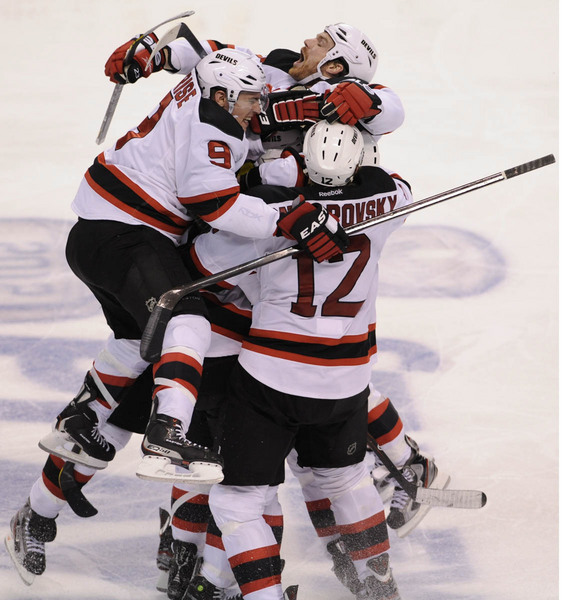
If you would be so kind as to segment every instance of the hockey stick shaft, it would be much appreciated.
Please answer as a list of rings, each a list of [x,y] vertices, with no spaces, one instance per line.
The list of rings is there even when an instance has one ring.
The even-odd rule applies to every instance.
[[[124,84],[116,83],[99,131],[96,140],[96,144],[101,144],[105,139],[112,119],[121,95]],[[193,15],[195,11],[185,11],[160,23],[142,34],[134,40],[125,57],[124,62],[128,62],[133,56],[140,41],[159,27],[165,24],[175,20]]]
[[[482,508],[486,504],[487,498],[483,491],[471,490],[461,490],[428,488],[420,487],[409,481],[405,478],[401,471],[397,468],[371,434],[367,433],[368,446],[381,461],[397,484],[415,501],[421,504],[426,504],[433,507],[440,507],[474,509]]]
[[[207,54],[197,38],[185,23],[181,23],[176,26],[167,32],[164,36],[160,38],[148,59],[147,64],[148,65],[159,51],[176,39],[181,38],[187,40],[190,45],[198,55],[200,59],[204,58]]]
[[[193,292],[232,277],[258,268],[281,259],[293,256],[303,251],[295,245],[236,266],[164,293],[160,298],[153,310],[141,338],[141,355],[144,360],[155,362],[159,360],[166,326],[171,317],[174,308],[181,298]],[[466,184],[410,204],[401,208],[348,227],[345,230],[348,235],[353,235],[373,226],[398,218],[406,216],[414,212],[512,177],[523,174],[556,162],[553,154],[546,156]]]

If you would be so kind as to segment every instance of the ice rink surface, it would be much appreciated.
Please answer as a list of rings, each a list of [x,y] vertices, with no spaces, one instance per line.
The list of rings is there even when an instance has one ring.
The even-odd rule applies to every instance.
[[[36,445],[55,415],[75,394],[107,331],[97,306],[67,268],[62,251],[74,216],[69,207],[82,175],[101,148],[94,142],[113,87],[102,72],[111,50],[137,33],[186,9],[197,13],[185,21],[198,36],[249,46],[261,55],[278,46],[297,50],[327,24],[343,21],[362,27],[375,42],[381,58],[375,81],[395,89],[408,112],[404,126],[381,141],[381,161],[411,182],[417,200],[553,152],[558,157],[558,2],[501,0],[378,0],[374,2],[290,2],[275,5],[257,1],[200,0],[159,3],[146,1],[3,0],[0,8],[3,42],[1,103],[0,284],[0,448],[1,478],[0,523],[6,531],[11,515],[22,505],[47,456]],[[452,478],[451,487],[483,489],[489,504],[480,511],[435,509],[408,538],[391,537],[393,567],[404,600],[553,600],[558,597],[558,333],[558,164],[489,187],[416,214],[390,239],[381,263],[381,281],[378,292],[379,360],[373,379],[398,408],[409,432]],[[5,600],[157,600],[167,597],[155,590],[158,505],[168,500],[169,486],[140,481],[134,476],[140,438],[135,436],[125,451],[84,490],[100,514],[83,520],[66,511],[58,519],[58,539],[47,546],[47,571],[28,588],[20,581],[3,547],[0,553],[0,599]],[[280,494],[285,513],[284,584],[299,583],[299,600],[341,600],[349,597],[330,572],[330,564],[306,517],[297,483],[289,477]],[[178,78],[161,73],[124,90],[108,135],[108,144],[141,121]]]

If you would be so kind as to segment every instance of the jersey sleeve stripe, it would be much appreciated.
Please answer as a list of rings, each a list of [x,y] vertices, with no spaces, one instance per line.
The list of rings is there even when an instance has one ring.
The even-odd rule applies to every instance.
[[[190,197],[178,197],[179,201],[196,215],[200,217],[207,222],[211,222],[225,214],[233,205],[236,201],[240,192],[239,185],[235,187]]]
[[[181,235],[189,224],[185,219],[174,214],[148,195],[138,186],[118,170],[104,163],[104,159],[101,154],[95,160],[93,164],[85,174],[85,178],[90,187],[99,195],[121,210],[139,220],[151,226],[176,235]]]

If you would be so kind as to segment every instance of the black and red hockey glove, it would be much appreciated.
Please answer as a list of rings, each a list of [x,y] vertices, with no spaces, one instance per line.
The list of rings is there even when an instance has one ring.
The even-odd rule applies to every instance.
[[[374,93],[369,86],[362,82],[352,81],[345,81],[340,83],[331,91],[325,95],[325,103],[321,110],[321,114],[327,121],[331,122],[339,121],[345,124],[354,125],[361,119],[373,117],[381,112],[381,100]]]
[[[165,48],[161,49],[153,58],[152,62],[147,66],[148,60],[158,40],[156,34],[152,33],[141,39],[138,37],[130,40],[119,47],[114,51],[105,64],[105,75],[114,83],[126,84],[127,83],[135,83],[138,79],[147,77],[152,73],[162,70],[166,63],[166,55]],[[136,53],[127,61],[127,53],[133,44],[137,44]]]
[[[325,208],[318,203],[305,202],[301,195],[300,203],[293,207],[291,211],[286,214],[277,221],[278,233],[290,239],[296,240],[299,246],[310,254],[315,261],[320,263],[340,254],[348,247],[350,240],[348,236],[337,220],[327,212]]]
[[[269,105],[265,113],[255,116],[250,122],[250,127],[253,132],[264,137],[278,130],[290,129],[304,125],[310,126],[320,120],[320,109],[322,105],[323,96],[308,90],[288,90],[279,92],[273,92],[269,94]]]

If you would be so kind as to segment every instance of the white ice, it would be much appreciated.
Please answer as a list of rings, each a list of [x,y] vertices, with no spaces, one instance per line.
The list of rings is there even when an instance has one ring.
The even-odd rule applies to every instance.
[[[227,0],[151,1],[3,0],[0,8],[2,36],[0,246],[0,444],[1,478],[0,523],[6,531],[11,516],[23,503],[47,456],[36,445],[54,416],[75,393],[107,329],[95,303],[70,273],[63,258],[65,238],[74,216],[69,207],[83,173],[101,149],[94,142],[113,87],[103,74],[104,62],[115,46],[163,19],[191,8],[197,13],[186,21],[199,37],[246,45],[262,54],[277,46],[295,49],[329,23],[345,21],[364,28],[376,44],[381,57],[375,80],[398,91],[408,112],[404,126],[381,142],[382,162],[412,182],[416,200],[558,151],[558,3],[554,0],[452,0],[298,1],[279,3]],[[409,432],[452,478],[452,487],[483,489],[490,499],[483,510],[433,509],[421,526],[405,539],[391,538],[394,571],[404,600],[554,600],[558,595],[558,167],[552,165],[412,215],[386,248],[378,297],[380,358],[374,380],[397,405]],[[108,469],[97,476],[84,492],[99,509],[97,517],[83,520],[66,511],[58,517],[58,539],[48,546],[47,571],[28,588],[20,581],[4,549],[0,550],[0,599],[158,600],[167,597],[154,589],[159,505],[168,500],[169,486],[140,481],[134,475],[140,439],[136,438]],[[284,583],[300,583],[299,600],[339,600],[349,597],[330,572],[329,562],[307,519],[296,482],[288,479],[280,494],[285,509]],[[162,73],[124,90],[109,132],[108,145],[141,120],[178,79]]]

